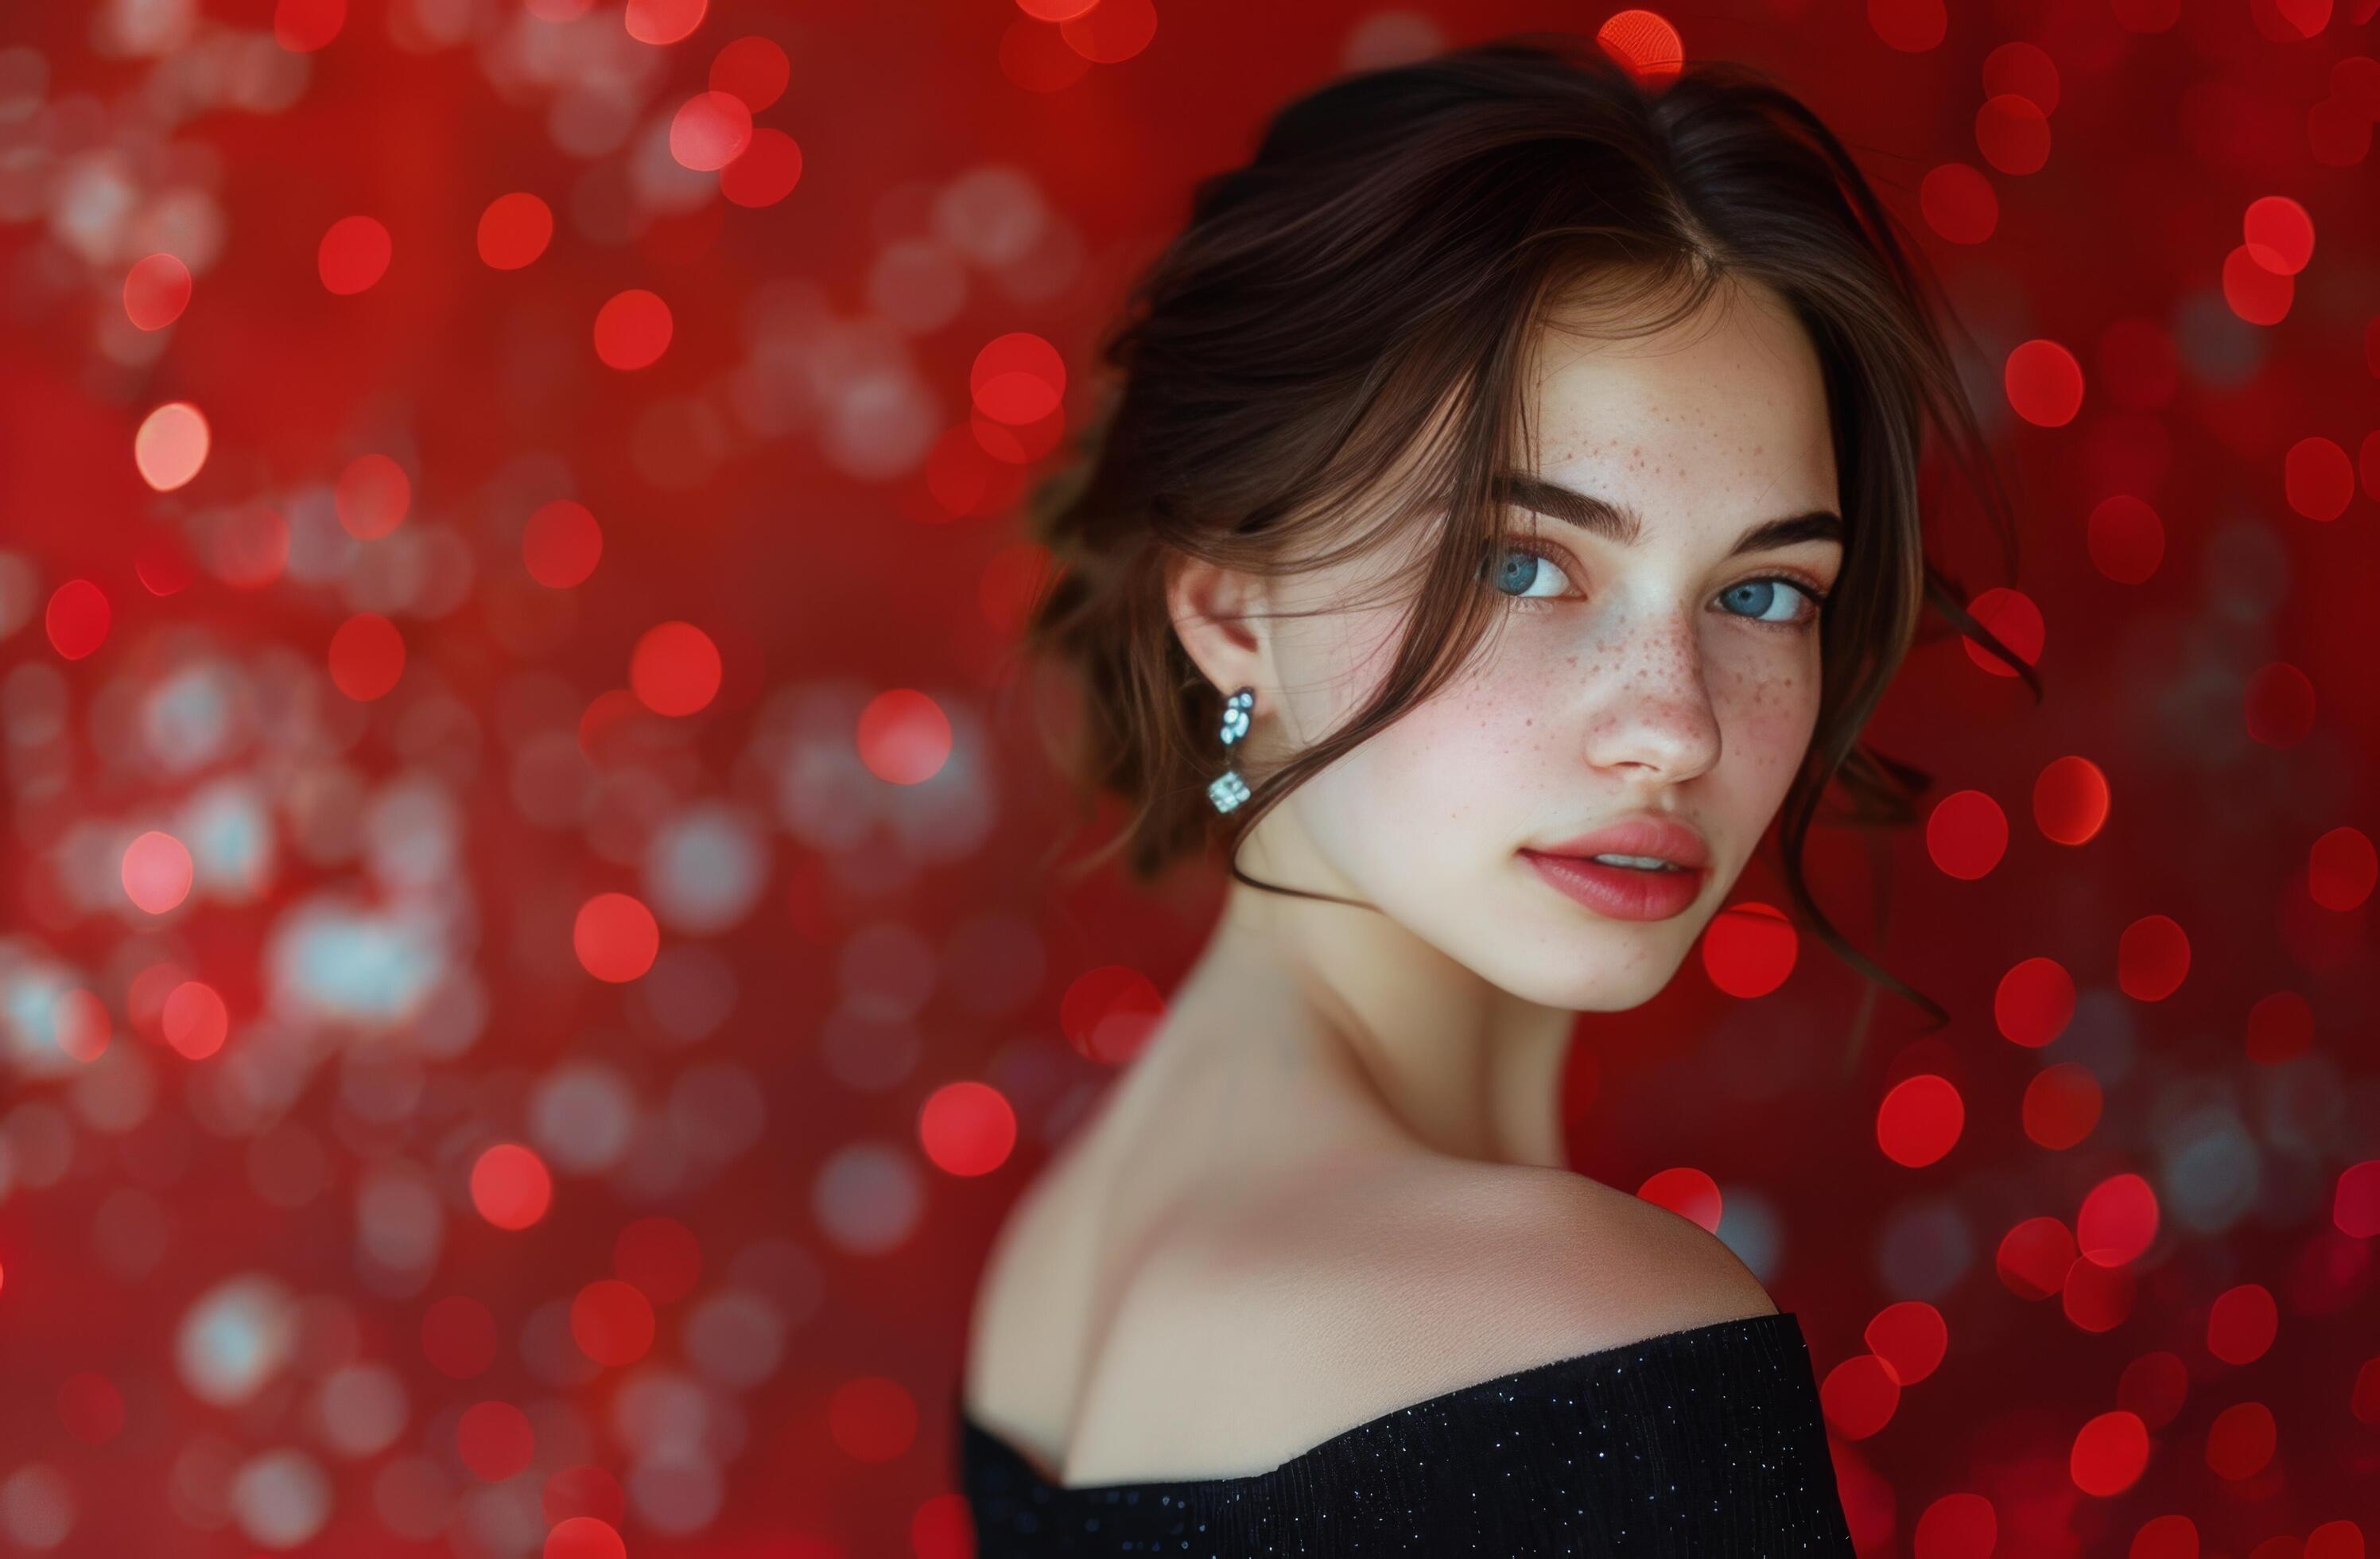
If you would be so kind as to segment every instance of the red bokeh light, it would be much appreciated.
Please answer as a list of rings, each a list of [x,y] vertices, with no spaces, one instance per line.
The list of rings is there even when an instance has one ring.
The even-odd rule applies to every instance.
[[[194,863],[188,848],[176,836],[153,829],[138,835],[126,848],[120,865],[120,878],[126,895],[137,907],[151,915],[163,915],[177,907],[187,899],[194,881]]]
[[[217,1053],[227,1040],[229,1021],[227,1005],[213,987],[202,981],[189,980],[177,985],[166,997],[161,1015],[163,1035],[170,1046],[188,1060],[201,1060]]]
[[[1899,1405],[1900,1387],[1889,1364],[1874,1354],[1858,1354],[1841,1361],[1828,1370],[1819,1384],[1824,1418],[1834,1431],[1852,1441],[1865,1439],[1883,1430]]]
[[[929,1094],[920,1109],[917,1129],[920,1146],[929,1160],[948,1174],[973,1177],[990,1173],[1006,1163],[1016,1141],[1016,1114],[1003,1094],[986,1084],[961,1079],[941,1086]]]
[[[66,661],[80,660],[93,653],[105,641],[113,620],[113,610],[103,591],[91,580],[77,579],[65,581],[52,594],[45,609],[44,628],[52,648]]]
[[[917,1441],[918,1416],[915,1397],[898,1382],[881,1376],[861,1376],[840,1383],[829,1395],[827,1416],[830,1433],[839,1449],[861,1462],[885,1462],[903,1454]]]
[[[2220,265],[2220,284],[2226,302],[2237,317],[2248,323],[2263,326],[2276,325],[2288,316],[2294,299],[2294,282],[2290,276],[2268,270],[2258,258],[2264,250],[2242,242],[2228,251]]]
[[[2208,1352],[2228,1364],[2243,1365],[2262,1357],[2271,1346],[2277,1334],[2278,1309],[2271,1292],[2257,1283],[2234,1285],[2216,1297],[2210,1309],[2206,1336]]]
[[[546,250],[553,235],[554,222],[551,206],[538,195],[517,190],[496,198],[482,211],[477,229],[476,247],[482,262],[493,269],[504,271],[517,270],[535,262]]]
[[[1723,908],[1706,927],[1702,941],[1703,965],[1714,986],[1731,995],[1747,999],[1766,995],[1782,987],[1798,959],[1799,936],[1785,915],[1772,905],[1741,900]]]
[[[2081,407],[2084,390],[2082,370],[2071,351],[2058,342],[2035,338],[2020,345],[2009,353],[2002,380],[2010,408],[2027,421],[2042,427],[2061,427],[2072,420]]]
[[[2069,755],[2046,765],[2036,779],[2033,795],[2034,823],[2045,838],[2061,845],[2077,847],[2095,838],[2107,822],[2111,797],[2104,771],[2088,759]]]
[[[719,650],[710,636],[690,623],[672,621],[654,626],[639,638],[631,654],[629,683],[638,699],[653,713],[670,716],[690,715],[709,706],[719,691],[724,669]]]
[[[2345,825],[2327,831],[2315,840],[2309,852],[2307,881],[2309,894],[2322,907],[2342,915],[2362,907],[2373,894],[2376,883],[2380,883],[2380,856],[2369,836],[2353,826]]]
[[[2044,1069],[2028,1083],[2022,1104],[2022,1124],[2027,1137],[2041,1147],[2061,1151],[2082,1142],[2097,1124],[2103,1109],[2103,1090],[2094,1073],[2079,1063],[2058,1063]]]
[[[569,1318],[572,1339],[588,1358],[601,1366],[620,1367],[634,1363],[649,1353],[656,1334],[656,1319],[649,1297],[632,1285],[619,1279],[604,1278],[583,1285],[572,1300]]]
[[[2125,927],[2119,939],[2117,957],[2118,984],[2126,995],[2143,1002],[2161,1001],[2172,995],[2181,985],[2191,968],[2191,946],[2186,932],[2169,916],[2152,914],[2136,919]]]
[[[918,785],[938,774],[948,761],[953,747],[953,730],[947,716],[930,696],[914,689],[895,688],[875,695],[861,711],[854,740],[860,760],[871,773],[894,785]]]
[[[1869,1321],[1862,1337],[1871,1351],[1890,1365],[1897,1382],[1903,1386],[1917,1384],[1934,1372],[1948,1351],[1949,1336],[1947,1325],[1938,1309],[1923,1300],[1904,1300],[1888,1305]]]
[[[328,670],[333,684],[345,697],[365,703],[384,697],[399,683],[407,655],[402,635],[392,622],[376,613],[363,612],[349,616],[334,633],[327,651]]]
[[[1978,151],[1994,168],[2002,173],[2020,176],[2037,172],[2047,162],[2052,140],[2047,118],[2040,106],[2026,97],[2006,92],[1987,99],[1976,112],[1974,136]]]
[[[2075,1220],[2075,1236],[2078,1250],[2084,1260],[2109,1268],[2137,1260],[2154,1239],[2160,1220],[2156,1195],[2147,1180],[2139,1174],[2124,1173],[2107,1177],[2086,1194]]]
[[[154,253],[134,263],[127,276],[123,294],[126,315],[135,326],[144,331],[156,331],[174,323],[185,311],[192,294],[192,277],[185,262],[171,253]]]
[[[490,1482],[504,1480],[528,1468],[535,1459],[537,1439],[528,1416],[513,1404],[497,1399],[475,1403],[464,1410],[456,1423],[455,1443],[458,1458],[476,1477]]]
[[[318,268],[322,286],[334,295],[351,296],[370,289],[384,277],[393,257],[393,238],[385,225],[373,217],[359,214],[340,218],[326,230],[318,247]]]
[[[2004,1285],[2019,1297],[2031,1300],[2045,1299],[2061,1291],[2078,1255],[2075,1238],[2064,1223],[2043,1214],[2021,1221],[2003,1236],[1996,1252],[1996,1268]]]
[[[1925,820],[1925,840],[1929,858],[1944,874],[1963,881],[1977,881],[1989,873],[2004,857],[2010,834],[2006,814],[1996,800],[1984,791],[1969,789],[1950,793],[1937,803]]]
[[[2069,1457],[2069,1472],[2074,1485],[2087,1494],[2109,1498],[2132,1486],[2145,1468],[2150,1447],[2148,1431],[2136,1415],[2119,1409],[2100,1414],[2087,1421],[2076,1434]]]
[[[2237,1402],[2217,1414],[2208,1430],[2205,1449],[2206,1465],[2219,1477],[2234,1482],[2259,1474],[2271,1462],[2277,1446],[2277,1426],[2270,1408],[2259,1401]]]
[[[482,1151],[474,1161],[470,1174],[470,1192],[474,1208],[491,1224],[499,1228],[516,1231],[534,1224],[544,1216],[552,1203],[552,1184],[550,1171],[536,1151],[518,1143],[500,1143]]]
[[[207,420],[196,406],[178,400],[157,407],[145,417],[134,438],[135,465],[145,482],[160,493],[175,491],[193,481],[206,463],[212,439]]]
[[[308,53],[322,49],[337,37],[346,19],[347,0],[276,0],[273,21],[273,40],[283,48],[294,53]]]
[[[1878,1143],[1887,1157],[1906,1167],[1919,1167],[1937,1162],[1955,1145],[1962,1129],[1965,1115],[1963,1100],[1954,1083],[1936,1074],[1921,1074],[1900,1080],[1885,1096],[1878,1108],[1876,1131]]]
[[[1046,339],[1029,333],[1014,332],[995,338],[979,350],[970,370],[970,392],[975,408],[997,422],[1022,426],[1038,422],[1058,408],[1068,379],[1062,358]]]
[[[387,456],[372,452],[351,460],[341,472],[334,488],[334,505],[343,529],[358,539],[371,539],[389,534],[405,519],[411,504],[411,481],[403,468]]]
[[[1998,198],[1985,175],[1964,163],[1944,163],[1930,169],[1919,184],[1920,211],[1929,226],[1946,240],[1963,245],[1982,244],[1997,230],[1999,215]]]
[[[2262,1065],[2277,1065],[2306,1051],[2312,1044],[2314,1029],[2313,1008],[2302,995],[2293,991],[2273,992],[2256,1001],[2247,1015],[2244,1048],[2249,1059]]]
[[[594,978],[615,984],[638,980],[650,969],[659,951],[659,926],[650,909],[639,900],[624,893],[607,892],[593,895],[579,907],[574,925],[573,946],[581,966]]]
[[[2290,508],[2303,517],[2324,523],[2340,518],[2356,492],[2356,474],[2346,450],[2330,439],[2316,435],[2300,439],[2288,449],[2284,461],[2284,492]]]
[[[602,535],[600,524],[586,506],[570,500],[555,500],[541,505],[528,517],[522,537],[522,554],[526,569],[539,584],[556,590],[573,588],[590,578],[602,554]]]
[[[629,35],[640,43],[660,45],[673,44],[689,36],[702,22],[707,9],[707,0],[628,0],[624,18]]]
[[[720,172],[721,193],[728,201],[745,208],[763,208],[783,201],[799,183],[803,168],[803,154],[797,142],[787,133],[771,127],[755,130],[744,151]]]
[[[730,93],[741,101],[748,114],[757,114],[771,105],[783,93],[790,78],[790,63],[783,49],[766,37],[747,36],[723,46],[713,59],[707,82],[712,91]]]
[[[750,109],[740,97],[725,91],[705,91],[684,101],[674,116],[668,139],[672,155],[680,165],[694,171],[719,171],[738,158],[749,146],[754,129]]]
[[[2257,264],[2277,274],[2294,275],[2303,270],[2312,258],[2315,241],[2314,223],[2303,205],[2289,197],[2270,194],[2252,201],[2244,211],[2242,235]]]
[[[2340,1173],[2334,1189],[2332,1221],[2341,1233],[2361,1240],[2380,1236],[2380,1158],[2354,1163]]]
[[[2120,584],[2141,584],[2154,577],[2165,555],[2165,526],[2157,511],[2145,502],[2129,494],[2114,494],[2095,505],[2086,522],[2087,542],[2092,562],[2105,577]]]
[[[674,316],[661,297],[643,288],[630,288],[613,295],[600,308],[593,327],[594,347],[599,359],[608,366],[625,371],[649,367],[664,354],[674,335]]]

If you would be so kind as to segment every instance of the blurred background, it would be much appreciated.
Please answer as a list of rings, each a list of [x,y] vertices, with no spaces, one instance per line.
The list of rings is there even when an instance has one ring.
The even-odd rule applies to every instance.
[[[1805,97],[1852,145],[1972,332],[1961,366],[2020,497],[2016,557],[1946,496],[1934,546],[1973,610],[2038,667],[2045,698],[1935,620],[1871,736],[1935,777],[1912,830],[1815,836],[1813,881],[1852,940],[1950,1011],[1946,1028],[1864,983],[1793,916],[1767,851],[1669,991],[1644,1010],[1583,1020],[1565,1093],[1574,1165],[1715,1227],[1803,1324],[1863,1553],[2341,1559],[2380,1543],[2380,1074],[2373,932],[2380,380],[2374,0],[1750,0],[1648,14],[1512,3],[1203,0],[74,0],[0,18],[0,1549],[65,1554],[962,1559],[973,1542],[949,1447],[969,1289],[1001,1213],[1147,1032],[1216,907],[1214,878],[1147,894],[1049,867],[1073,814],[1033,736],[1008,646],[1040,567],[1017,513],[1099,405],[1096,342],[1203,174],[1245,160],[1271,111],[1335,74],[1527,28],[1597,35],[1655,80],[1682,55],[1749,60]]]

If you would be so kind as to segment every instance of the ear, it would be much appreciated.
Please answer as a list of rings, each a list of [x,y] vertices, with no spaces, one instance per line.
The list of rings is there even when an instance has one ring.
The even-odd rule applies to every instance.
[[[1245,686],[1256,688],[1257,714],[1275,703],[1276,679],[1269,636],[1270,594],[1262,577],[1195,559],[1182,559],[1173,565],[1167,578],[1166,603],[1172,625],[1189,657],[1211,684],[1226,695]]]

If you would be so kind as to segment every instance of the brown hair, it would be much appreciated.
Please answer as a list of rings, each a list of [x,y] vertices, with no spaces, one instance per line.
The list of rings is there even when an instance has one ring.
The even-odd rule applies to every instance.
[[[1497,479],[1534,443],[1523,385],[1538,328],[1571,301],[1607,303],[1613,317],[1666,296],[1675,306],[1622,335],[1650,333],[1690,314],[1730,276],[1774,288],[1808,333],[1824,372],[1846,529],[1846,555],[1823,618],[1821,708],[1808,752],[1781,806],[1782,874],[1795,903],[1830,946],[1870,979],[1858,1030],[1880,978],[1946,1023],[1945,1010],[1854,950],[1815,906],[1801,857],[1823,792],[1838,779],[1852,806],[1829,820],[1864,828],[1908,823],[1930,774],[1862,747],[1859,735],[1932,605],[2042,693],[2033,669],[1967,613],[1923,552],[1920,489],[1925,427],[1937,428],[2014,557],[2009,503],[1928,305],[1957,320],[1844,147],[1807,107],[1749,66],[1697,62],[1665,87],[1646,86],[1580,39],[1529,33],[1334,80],[1281,110],[1248,164],[1200,181],[1188,224],[1143,273],[1099,356],[1115,372],[1074,465],[1035,489],[1026,525],[1054,563],[1032,605],[1022,649],[1070,674],[1076,717],[1071,745],[1052,743],[1089,812],[1104,792],[1129,804],[1129,820],[1079,871],[1121,853],[1137,883],[1220,843],[1234,879],[1269,891],[1333,898],[1252,878],[1237,865],[1237,841],[1288,792],[1445,685],[1503,615],[1478,566],[1509,534]],[[1221,766],[1221,700],[1173,634],[1165,594],[1171,565],[1186,556],[1266,575],[1330,564],[1440,517],[1445,544],[1423,550],[1408,629],[1371,702],[1263,778],[1235,812],[1215,813],[1206,786]],[[1316,551],[1391,469],[1402,472],[1380,524]]]

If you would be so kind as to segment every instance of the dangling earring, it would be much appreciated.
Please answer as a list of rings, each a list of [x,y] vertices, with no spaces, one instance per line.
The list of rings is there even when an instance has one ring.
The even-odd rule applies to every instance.
[[[1250,797],[1251,790],[1234,766],[1229,766],[1232,747],[1247,735],[1255,695],[1253,687],[1242,687],[1227,698],[1220,734],[1225,749],[1227,763],[1226,771],[1209,784],[1208,795],[1218,812],[1227,814]]]

